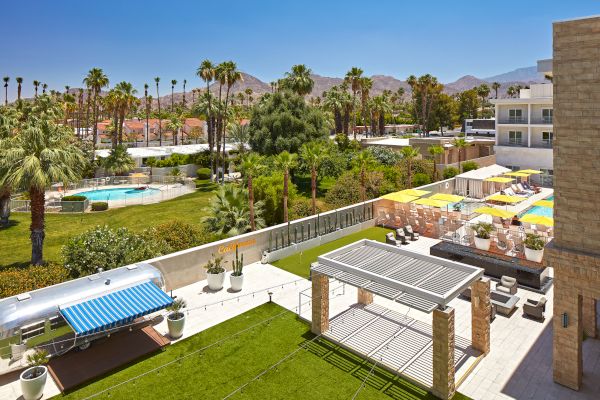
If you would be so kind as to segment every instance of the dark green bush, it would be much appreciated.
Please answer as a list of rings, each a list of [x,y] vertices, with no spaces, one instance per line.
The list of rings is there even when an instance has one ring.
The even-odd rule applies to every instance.
[[[413,177],[412,182],[414,187],[417,187],[425,185],[431,183],[431,179],[428,174],[420,173],[416,173]]]
[[[445,179],[449,179],[454,177],[460,173],[456,167],[445,167],[443,171],[443,178]]]
[[[174,252],[201,245],[208,242],[210,238],[202,229],[196,226],[176,219],[175,221],[167,222],[151,228],[144,231],[143,235],[146,240],[166,244],[168,248],[167,252]]]
[[[462,170],[463,172],[467,172],[473,170],[475,170],[479,168],[479,166],[476,162],[472,161],[466,161],[462,163]]]
[[[62,201],[85,201],[86,199],[86,197],[81,195],[72,195],[68,196],[64,196],[62,199]]]
[[[94,211],[104,211],[108,209],[108,203],[106,202],[93,202],[91,206],[91,210]]]
[[[66,281],[70,279],[69,271],[61,265],[52,263],[41,266],[30,266],[22,268],[9,268],[0,271],[0,298],[16,295],[25,292],[56,284]]]
[[[210,168],[199,168],[197,171],[197,176],[199,180],[206,180],[211,178],[211,172]]]

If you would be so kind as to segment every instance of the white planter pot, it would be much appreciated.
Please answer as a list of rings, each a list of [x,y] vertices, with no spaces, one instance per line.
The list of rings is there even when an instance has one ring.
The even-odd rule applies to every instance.
[[[24,400],[37,400],[41,398],[43,394],[47,378],[47,367],[43,366],[39,366],[37,367],[32,367],[25,370],[20,376],[20,382],[23,396]],[[43,373],[35,378],[32,378],[34,369],[43,369]]]
[[[475,244],[476,248],[481,250],[488,251],[490,247],[491,241],[491,239],[485,239],[475,236],[474,239]]]
[[[12,344],[10,345],[11,353],[11,359],[16,361],[22,359],[24,354],[27,350],[27,345],[25,344]]]
[[[530,261],[532,261],[540,263],[542,262],[544,250],[535,250],[524,247],[525,258]]]
[[[231,289],[233,291],[241,291],[243,286],[244,276],[242,272],[242,275],[238,276],[230,275],[230,279]]]
[[[185,314],[182,313],[180,319],[173,319],[174,314],[169,314],[167,317],[168,331],[169,329],[169,336],[174,339],[178,339],[183,335],[183,331],[185,324]]]
[[[225,272],[222,272],[218,274],[207,274],[207,282],[210,290],[217,291],[222,289],[224,284],[225,274]]]

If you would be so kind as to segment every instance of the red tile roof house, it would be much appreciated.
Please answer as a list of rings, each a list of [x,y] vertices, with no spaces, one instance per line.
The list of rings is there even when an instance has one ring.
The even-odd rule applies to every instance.
[[[159,119],[152,118],[148,120],[149,129],[148,130],[149,137],[149,141],[159,141]],[[162,137],[163,141],[168,140],[170,141],[172,134],[166,129],[170,121],[164,118],[161,123],[162,129]]]
[[[140,142],[145,142],[145,120],[144,122],[137,120],[125,120],[123,128],[124,140]]]
[[[182,129],[185,136],[186,142],[196,142],[201,139],[205,139],[208,132],[208,128],[206,122],[197,118],[186,118]]]

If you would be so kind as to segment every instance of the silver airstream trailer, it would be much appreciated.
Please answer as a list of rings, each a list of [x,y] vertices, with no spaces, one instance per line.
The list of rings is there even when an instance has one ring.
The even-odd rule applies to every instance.
[[[90,342],[109,333],[141,323],[147,323],[141,317],[167,307],[173,301],[164,291],[164,280],[160,271],[148,263],[137,263],[131,265],[91,275],[48,287],[24,293],[0,300],[0,374],[7,372],[3,360],[10,358],[13,362],[22,358],[22,353],[29,348],[42,344],[53,355],[61,354],[75,347],[83,349],[89,346]]]

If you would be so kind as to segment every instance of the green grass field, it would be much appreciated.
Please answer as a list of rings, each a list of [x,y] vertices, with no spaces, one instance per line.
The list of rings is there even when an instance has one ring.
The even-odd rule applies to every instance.
[[[44,257],[46,261],[60,261],[60,248],[69,238],[98,225],[107,225],[111,227],[125,227],[138,232],[155,225],[178,219],[183,220],[188,223],[200,225],[202,216],[206,215],[208,203],[213,194],[211,190],[199,190],[195,192],[168,201],[148,205],[130,206],[102,212],[79,214],[46,214],[46,236],[44,244]],[[29,213],[11,213],[11,226],[0,230],[0,268],[5,266],[28,264],[31,256],[31,245],[29,237],[29,227],[31,218]]]
[[[274,262],[270,264],[302,277],[309,278],[310,264],[316,261],[317,257],[328,252],[361,239],[369,239],[384,242],[385,236],[390,230],[379,227],[373,227],[344,237],[317,247],[304,251]]]
[[[268,324],[261,324],[233,338],[227,339],[220,344],[193,355],[99,395],[95,399],[222,399],[246,383],[252,381],[243,390],[233,395],[231,399],[351,399],[367,376],[366,384],[356,399],[436,399],[430,393],[380,368],[375,368],[370,376],[372,364],[325,340],[309,342],[314,336],[310,333],[308,325],[297,319],[296,315],[272,303],[268,303],[168,347],[162,352],[128,367],[59,398],[78,399],[88,397],[194,351],[275,316]],[[307,350],[302,349],[255,381],[252,379],[304,345]],[[467,399],[463,395],[457,394],[454,399]]]

